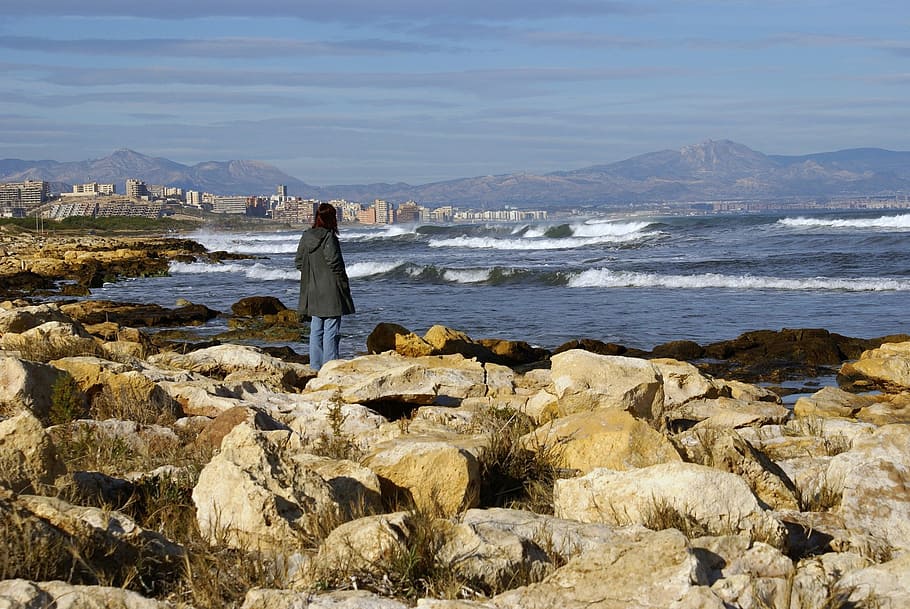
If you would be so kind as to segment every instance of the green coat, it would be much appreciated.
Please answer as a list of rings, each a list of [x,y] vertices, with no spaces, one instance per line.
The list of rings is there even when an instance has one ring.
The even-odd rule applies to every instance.
[[[298,312],[302,317],[335,317],[355,313],[352,297],[338,238],[333,232],[321,227],[316,227],[305,231],[300,240],[294,263],[301,273]]]

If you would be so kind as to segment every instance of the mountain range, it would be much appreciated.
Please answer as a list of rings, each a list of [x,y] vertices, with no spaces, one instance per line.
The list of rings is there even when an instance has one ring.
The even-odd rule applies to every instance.
[[[0,181],[7,182],[30,179],[50,182],[54,191],[69,191],[74,183],[95,182],[116,184],[119,192],[127,178],[139,178],[150,184],[161,184],[220,194],[272,194],[278,184],[287,185],[289,194],[320,199],[340,198],[366,202],[379,198],[395,202],[414,200],[424,204],[455,204],[463,206],[502,205],[551,207],[589,205],[613,205],[670,201],[698,201],[732,199],[769,200],[910,194],[910,153],[873,148],[860,148],[798,156],[767,155],[735,142],[710,140],[703,143],[640,155],[618,162],[544,174],[520,173],[464,178],[420,185],[382,183],[354,185],[312,186],[268,164],[254,160],[210,161],[188,166],[163,158],[150,157],[130,150],[119,150],[104,158],[78,162],[0,160]]]

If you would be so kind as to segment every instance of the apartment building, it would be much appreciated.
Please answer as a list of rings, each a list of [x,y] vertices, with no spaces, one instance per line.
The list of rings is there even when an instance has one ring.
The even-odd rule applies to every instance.
[[[30,210],[39,206],[48,200],[48,184],[43,181],[27,180],[23,182],[0,183],[0,216],[9,217],[24,217]]]

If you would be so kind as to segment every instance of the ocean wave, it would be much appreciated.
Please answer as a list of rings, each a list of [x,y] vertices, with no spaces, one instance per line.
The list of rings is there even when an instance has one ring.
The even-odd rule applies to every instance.
[[[892,216],[881,216],[877,218],[853,218],[833,219],[800,217],[792,218],[784,218],[778,221],[781,225],[793,227],[826,228],[857,228],[901,230],[910,230],[910,213]]]
[[[249,265],[234,263],[217,264],[205,263],[191,263],[171,262],[169,268],[170,274],[197,274],[230,273],[241,275],[254,280],[266,281],[287,280],[298,281],[300,276],[299,271],[293,270],[274,269],[260,263]]]
[[[607,288],[624,287],[654,287],[684,289],[722,288],[754,290],[759,289],[806,291],[850,291],[854,292],[877,291],[910,291],[910,280],[883,278],[785,278],[742,275],[726,275],[713,273],[690,275],[666,275],[620,271],[615,271],[608,269],[591,269],[571,276],[568,281],[568,287],[603,287]]]
[[[492,269],[448,269],[442,272],[443,279],[456,283],[480,283],[488,281],[491,275]]]
[[[372,240],[399,237],[406,235],[412,235],[417,233],[417,229],[415,226],[401,225],[388,225],[378,229],[357,230],[343,229],[339,238],[343,241],[368,241]]]
[[[633,242],[651,235],[650,233],[631,233],[622,235],[602,235],[594,237],[573,237],[557,238],[524,236],[526,237],[504,239],[492,237],[467,237],[463,236],[446,239],[435,239],[428,242],[429,247],[440,248],[450,247],[455,248],[505,250],[543,250],[574,249],[594,245],[609,243],[613,244]]]
[[[348,265],[346,269],[349,278],[362,278],[390,273],[408,263],[400,260],[399,261],[383,262],[361,262]]]

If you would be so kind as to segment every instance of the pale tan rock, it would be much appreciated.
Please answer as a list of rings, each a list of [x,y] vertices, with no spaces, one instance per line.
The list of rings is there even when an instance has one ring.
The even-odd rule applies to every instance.
[[[504,590],[517,587],[516,582],[530,583],[540,581],[551,569],[551,561],[545,552],[534,542],[501,528],[480,523],[462,523],[455,526],[447,533],[445,542],[436,554],[438,560],[459,575],[464,581],[477,582],[491,590]]]
[[[840,486],[843,491],[841,502],[838,512],[845,520],[848,526],[888,540],[894,547],[910,551],[910,449],[910,425],[893,424],[881,427],[872,434],[855,440],[851,449],[832,458],[827,473],[829,483]]]
[[[50,365],[17,358],[0,356],[0,414],[11,415],[27,410],[42,421],[48,421],[55,384],[67,380],[61,377],[69,377],[68,373]]]
[[[713,399],[694,399],[668,413],[668,420],[671,426],[681,421],[690,422],[698,422],[700,426],[735,428],[782,423],[790,416],[790,412],[783,406],[775,403],[759,401],[760,402],[745,401],[722,397]]]
[[[694,398],[709,398],[718,397],[719,391],[713,380],[706,377],[692,364],[668,358],[656,358],[648,361],[658,369],[663,381],[664,400],[664,410],[668,411]]]
[[[172,609],[172,605],[168,602],[147,598],[136,592],[120,588],[103,586],[71,585],[61,581],[33,582],[21,579],[0,581],[0,605],[7,609],[30,609],[34,607],[52,607],[56,609],[93,609],[97,608],[114,609]]]
[[[780,404],[781,400],[777,394],[766,388],[736,380],[717,379],[713,379],[713,382],[718,389],[720,397],[727,397],[737,400],[749,402],[770,402]]]
[[[858,420],[868,422],[878,426],[896,423],[910,424],[910,391],[897,394],[882,394],[874,397],[874,402],[861,410],[856,416]]]
[[[231,547],[251,549],[291,549],[302,546],[316,535],[322,520],[339,518],[342,509],[336,502],[330,485],[311,469],[293,457],[304,450],[298,437],[287,431],[258,432],[244,423],[236,426],[222,441],[221,450],[202,471],[192,494],[201,533],[210,540],[221,539]]]
[[[738,428],[736,432],[775,461],[811,456],[833,456],[848,449],[857,438],[872,434],[876,428],[874,425],[845,419],[810,416],[793,419],[782,425],[767,425],[759,427],[750,427]]]
[[[0,349],[10,351],[19,351],[23,356],[44,361],[63,355],[71,355],[94,354],[100,351],[101,341],[85,332],[81,325],[74,323],[70,323],[55,321],[49,321],[17,334],[9,332],[0,336]]]
[[[658,368],[645,360],[618,356],[605,356],[578,349],[563,352],[551,357],[551,376],[561,415],[592,411],[602,408],[611,408],[628,411],[637,417],[649,421],[656,426],[660,426],[663,420],[664,398],[663,381]]]
[[[835,387],[825,387],[810,396],[800,398],[796,401],[793,411],[796,417],[816,416],[821,417],[838,417],[849,418],[853,417],[862,409],[870,406],[875,402],[872,398],[847,392]]]
[[[885,607],[897,608],[910,607],[910,553],[905,552],[890,561],[847,573],[835,586],[835,591],[844,595],[847,602],[854,603],[854,606]]]
[[[422,337],[414,333],[396,334],[394,338],[394,351],[403,356],[408,357],[423,357],[433,355],[436,349]]]
[[[791,596],[791,582],[795,572],[792,561],[777,549],[761,542],[757,542],[742,554],[734,558],[724,566],[721,579],[712,586],[712,590],[725,602],[738,607],[760,609],[767,606],[784,609],[789,607]]]
[[[383,496],[388,500],[399,494],[405,502],[412,501],[417,508],[432,514],[450,515],[477,505],[480,481],[479,465],[475,455],[450,443],[406,436],[378,445],[362,462],[378,475],[383,486]]]
[[[317,473],[331,487],[334,499],[346,512],[346,517],[355,517],[365,514],[373,514],[381,511],[381,487],[378,477],[368,468],[348,459],[333,459],[304,453],[295,455],[295,461]]]
[[[618,527],[601,523],[587,523],[519,510],[501,508],[469,509],[460,519],[463,524],[488,528],[497,528],[533,542],[549,556],[551,561],[564,563],[586,551],[609,545],[621,545],[639,540],[649,531],[640,525]]]
[[[527,586],[495,596],[488,604],[499,609],[519,607],[523,609],[579,609],[586,608],[609,609],[665,609],[683,601],[695,587],[707,584],[702,566],[690,550],[685,537],[676,530],[642,533],[640,540],[609,546],[603,546],[585,552],[551,574],[540,583]]]
[[[315,571],[312,577],[313,581],[333,577],[362,579],[368,576],[381,580],[394,561],[405,556],[408,551],[408,544],[413,534],[414,522],[410,512],[395,512],[393,513],[361,517],[338,526],[329,534],[320,546],[314,562]]]
[[[752,539],[765,541],[777,547],[782,547],[786,537],[785,528],[761,507],[745,480],[736,475],[700,465],[685,463],[668,463],[622,472],[599,468],[584,477],[557,480],[554,489],[555,516],[589,522],[601,522],[614,525],[637,524],[656,526],[667,520],[665,514],[677,514],[710,534],[746,534]]]
[[[884,343],[877,348],[863,352],[859,360],[843,364],[839,373],[844,377],[851,379],[864,379],[871,384],[877,386],[882,386],[888,389],[906,390],[910,389],[910,341],[900,343]]]
[[[226,387],[223,383],[210,379],[200,379],[188,381],[161,381],[156,384],[179,405],[182,413],[186,416],[203,416],[214,418],[231,409],[245,406],[244,402],[238,397],[234,391]]]
[[[559,466],[586,474],[596,468],[604,467],[616,470],[624,470],[682,460],[668,439],[641,420],[622,410],[603,409],[592,412],[578,413],[551,421],[521,438],[521,445],[528,450],[545,451],[553,456]]]
[[[246,595],[241,609],[408,609],[409,605],[393,599],[382,597],[367,591],[339,591],[316,594],[312,592],[297,592],[290,590],[268,589],[251,589]]]
[[[802,559],[796,566],[796,570],[793,581],[790,606],[802,609],[825,609],[833,595],[832,590],[835,584],[842,578],[844,574],[860,570],[870,566],[873,562],[854,553],[827,553],[819,556],[813,556]]]
[[[29,412],[25,411],[13,417],[0,421],[0,486],[4,486],[17,493],[39,492],[52,486],[57,478],[66,472],[65,464],[59,456],[51,438],[38,419]]]
[[[73,377],[82,392],[86,394],[90,402],[103,393],[105,398],[112,402],[111,406],[122,411],[118,414],[122,419],[133,414],[132,418],[141,417],[151,420],[172,420],[184,414],[179,404],[161,387],[131,365],[118,363],[92,356],[79,356],[58,359],[51,362],[54,366],[67,372]]]
[[[362,356],[349,361],[337,360],[328,363],[320,369],[319,376],[307,383],[307,392],[336,389],[344,402],[367,404],[378,401],[393,401],[419,405],[437,404],[456,405],[464,398],[506,395],[514,394],[512,382],[514,375],[507,367],[485,364],[456,355],[409,358],[390,352],[376,355]]]
[[[182,354],[165,352],[150,356],[147,360],[153,365],[194,372],[213,378],[226,379],[230,377],[231,381],[238,383],[247,380],[259,381],[276,390],[293,391],[303,387],[307,380],[313,377],[313,371],[306,365],[289,363],[265,353],[257,347],[232,344],[223,344]]]
[[[755,495],[767,506],[773,509],[798,509],[797,487],[782,468],[760,451],[744,440],[735,430],[724,428],[698,428],[677,435],[674,439],[686,456],[686,461],[712,467],[735,474],[744,478]]]
[[[71,324],[75,323],[73,319],[62,312],[56,304],[41,304],[28,306],[16,307],[0,310],[0,334],[13,333],[18,334],[51,321]]]

